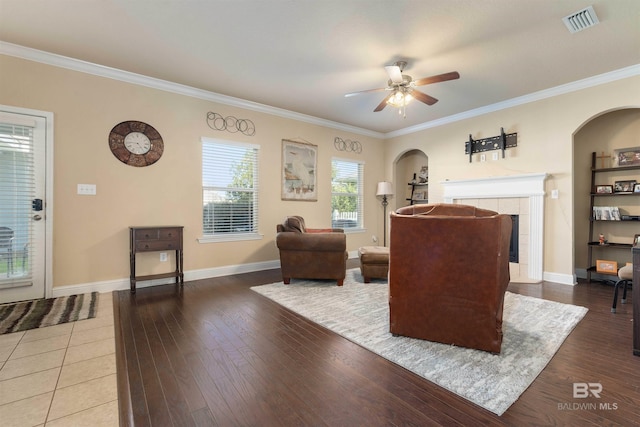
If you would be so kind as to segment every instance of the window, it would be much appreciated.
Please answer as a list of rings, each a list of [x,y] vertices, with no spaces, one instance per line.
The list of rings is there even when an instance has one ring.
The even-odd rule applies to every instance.
[[[34,162],[34,133],[35,121],[29,125],[13,124],[2,119],[0,123],[0,225],[0,288],[16,286],[16,283],[29,279],[31,275],[32,263],[27,260],[29,246],[34,247],[33,239],[34,235],[33,230],[34,222],[31,218],[37,213],[32,211],[32,201],[36,196]]]
[[[259,238],[258,234],[258,160],[259,146],[250,144],[202,138],[202,158],[203,218],[203,238],[199,241],[242,240]]]
[[[332,198],[332,227],[337,228],[342,228],[346,230],[363,229],[363,175],[364,163],[355,161],[332,159],[332,180],[331,184]]]

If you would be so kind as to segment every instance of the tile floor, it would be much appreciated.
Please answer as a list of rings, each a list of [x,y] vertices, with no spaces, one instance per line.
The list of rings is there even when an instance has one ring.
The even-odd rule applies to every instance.
[[[18,426],[75,426],[118,426],[118,412],[114,328],[112,293],[101,293],[96,318],[10,334],[0,335],[0,423],[3,427]]]

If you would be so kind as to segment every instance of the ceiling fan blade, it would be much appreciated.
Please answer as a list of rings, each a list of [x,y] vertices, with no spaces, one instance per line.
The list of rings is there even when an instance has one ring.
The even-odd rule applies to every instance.
[[[403,81],[402,72],[399,66],[395,65],[391,66],[385,66],[385,69],[390,79],[393,83],[402,83]]]
[[[435,83],[458,79],[460,77],[459,73],[454,71],[455,72],[451,72],[438,75],[424,78],[415,81],[415,85],[418,86]]]
[[[348,97],[349,97],[358,95],[366,93],[376,92],[388,90],[388,88],[378,88],[374,89],[366,90],[356,92],[348,93],[343,96]]]
[[[419,101],[420,101],[428,105],[432,105],[439,101],[438,100],[438,99],[432,97],[424,93],[414,89],[410,93],[411,96]]]
[[[385,98],[374,110],[374,112],[378,112],[382,110],[386,107],[388,101],[393,95],[393,93],[392,92],[389,96],[385,97]]]

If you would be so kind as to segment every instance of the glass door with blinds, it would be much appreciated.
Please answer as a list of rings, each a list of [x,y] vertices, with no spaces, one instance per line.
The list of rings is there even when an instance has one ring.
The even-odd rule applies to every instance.
[[[0,111],[0,303],[40,298],[45,297],[45,190],[46,118]]]

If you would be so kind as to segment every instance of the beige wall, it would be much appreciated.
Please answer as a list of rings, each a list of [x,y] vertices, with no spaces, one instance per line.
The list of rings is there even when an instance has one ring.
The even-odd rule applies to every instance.
[[[443,181],[484,177],[546,172],[550,175],[546,183],[544,235],[544,270],[546,279],[568,282],[574,273],[573,155],[574,151],[573,135],[586,123],[605,112],[627,107],[640,107],[640,77],[633,77],[490,113],[402,136],[391,138],[385,144],[386,172],[388,176],[395,176],[394,163],[407,150],[418,148],[429,157],[429,202],[442,202],[443,187],[438,184]],[[507,150],[505,159],[481,162],[476,154],[471,164],[464,152],[464,144],[470,133],[476,139],[499,135],[501,126],[507,133],[518,132],[518,146]],[[553,188],[559,191],[559,199],[550,199],[550,193]],[[630,146],[639,146],[637,138]]]
[[[275,244],[275,225],[287,214],[303,215],[310,226],[324,227],[330,224],[330,161],[332,156],[365,161],[365,233],[348,235],[348,250],[355,251],[359,246],[371,244],[371,234],[382,235],[382,208],[375,196],[376,182],[404,175],[393,166],[405,152],[419,148],[429,158],[429,202],[442,202],[442,186],[438,184],[444,180],[543,172],[550,174],[545,189],[559,189],[559,199],[545,198],[544,271],[548,280],[565,281],[574,274],[573,135],[589,121],[605,112],[627,107],[640,107],[640,77],[629,78],[405,135],[383,140],[295,120],[243,109],[6,56],[0,55],[0,104],[53,112],[55,121],[53,266],[55,287],[126,279],[128,275],[128,226],[133,225],[181,224],[185,226],[185,268],[187,272],[278,260]],[[196,240],[201,231],[201,167],[200,140],[202,136],[261,144],[261,192],[260,229],[265,239],[246,242],[199,244]],[[282,138],[304,140],[318,145],[318,202],[280,201],[280,151]],[[163,135],[166,151],[158,163],[146,168],[132,168],[121,163],[108,151],[107,136],[113,125],[126,120],[138,120],[150,123]],[[501,127],[518,134],[518,148],[507,149],[507,158],[480,163],[477,154],[472,164],[464,154],[464,143],[470,134],[477,139],[498,135]],[[207,126],[205,118],[208,111],[253,120],[258,131],[253,137],[212,130]],[[362,154],[339,152],[332,146],[335,136],[360,141],[363,145]],[[97,196],[78,196],[75,191],[78,183],[97,184]],[[154,272],[163,267],[150,254],[142,260],[144,272]],[[405,205],[401,197],[393,197],[389,209]],[[395,182],[396,194],[405,194],[405,182]],[[640,145],[637,140],[627,146]]]
[[[382,208],[375,196],[376,183],[384,179],[383,140],[276,116],[238,108],[6,56],[0,55],[0,104],[54,112],[54,184],[53,287],[127,279],[129,275],[128,227],[147,225],[185,225],[185,272],[212,269],[218,267],[276,261],[275,226],[284,216],[292,214],[303,215],[310,227],[330,227],[331,210],[330,195],[331,157],[365,161],[365,233],[349,234],[347,240],[350,252],[371,242],[371,234],[382,234]],[[199,244],[196,240],[201,234],[201,140],[202,136],[260,144],[260,232],[264,234],[263,240],[226,243]],[[305,140],[318,146],[318,202],[280,201],[281,139]],[[154,165],[142,168],[128,166],[118,161],[109,150],[108,135],[113,126],[125,120],[137,120],[149,123],[161,133],[165,144],[164,156]],[[205,123],[208,111],[253,120],[256,128],[255,137],[213,130]],[[337,151],[332,144],[336,136],[362,142],[362,154]],[[139,273],[157,272],[169,266],[157,262],[158,254],[142,254]],[[79,183],[97,185],[97,196],[80,196],[75,193]]]

